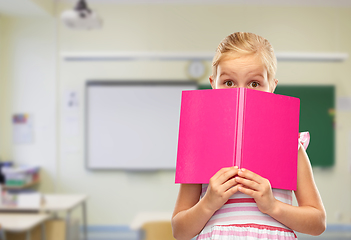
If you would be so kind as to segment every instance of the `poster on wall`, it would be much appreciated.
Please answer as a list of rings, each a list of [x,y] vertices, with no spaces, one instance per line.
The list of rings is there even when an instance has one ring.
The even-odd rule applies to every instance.
[[[64,99],[63,126],[64,135],[70,137],[78,137],[79,135],[79,131],[80,127],[79,122],[80,121],[79,116],[79,110],[78,92],[73,90],[67,90],[65,93]]]
[[[23,114],[14,114],[12,118],[13,132],[13,140],[15,144],[30,144],[34,142],[34,129],[33,116],[27,113]]]

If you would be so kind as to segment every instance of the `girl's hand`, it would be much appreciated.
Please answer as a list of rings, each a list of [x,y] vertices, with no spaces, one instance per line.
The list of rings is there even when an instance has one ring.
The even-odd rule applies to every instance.
[[[206,202],[205,206],[211,211],[214,212],[224,205],[228,201],[229,197],[238,191],[238,184],[235,178],[239,171],[238,167],[234,166],[236,167],[223,168],[220,170],[210,179],[207,191],[202,200]]]
[[[238,177],[236,177],[236,182],[241,184],[242,186],[238,187],[238,191],[239,191],[254,198],[260,211],[269,215],[274,211],[276,204],[276,200],[273,195],[271,186],[269,180],[264,178],[259,175],[252,172],[246,169],[240,169],[238,173]]]

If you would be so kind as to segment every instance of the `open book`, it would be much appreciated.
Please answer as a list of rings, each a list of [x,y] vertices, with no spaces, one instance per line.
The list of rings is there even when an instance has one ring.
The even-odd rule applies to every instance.
[[[208,183],[210,178],[219,170],[224,167],[236,166],[250,170],[269,180],[273,188],[296,190],[299,123],[300,100],[297,98],[254,90],[243,88],[233,88],[229,89],[201,90],[182,91],[176,172],[175,183]]]

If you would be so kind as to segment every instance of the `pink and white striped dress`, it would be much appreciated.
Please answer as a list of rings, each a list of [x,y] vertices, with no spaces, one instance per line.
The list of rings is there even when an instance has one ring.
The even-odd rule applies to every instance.
[[[197,240],[259,240],[266,240],[270,239],[285,240],[290,240],[297,239],[296,234],[290,229],[270,216],[261,212],[258,208],[254,199],[242,193],[238,192],[230,197],[230,199],[218,210],[214,214],[207,223],[204,228],[197,237]],[[276,199],[280,201],[292,205],[292,190],[272,189],[273,194]],[[309,135],[308,131],[300,134],[299,141],[306,150],[309,143]],[[205,195],[208,185],[209,184],[203,184],[201,198]]]

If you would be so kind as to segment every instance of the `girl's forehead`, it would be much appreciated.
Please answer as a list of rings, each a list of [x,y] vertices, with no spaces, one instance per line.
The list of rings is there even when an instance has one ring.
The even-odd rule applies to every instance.
[[[247,54],[229,53],[225,53],[227,54],[223,54],[221,59],[219,60],[221,61],[234,60],[238,59],[239,60],[243,60],[255,62],[261,62],[262,64],[261,56],[260,58],[259,54]]]
[[[217,66],[221,66],[226,65],[230,67],[231,66],[235,67],[236,65],[237,64],[242,66],[243,65],[253,66],[266,69],[266,67],[262,61],[261,58],[255,55],[244,55],[240,56],[236,55],[228,55],[226,56],[225,56],[219,61],[219,65]]]

